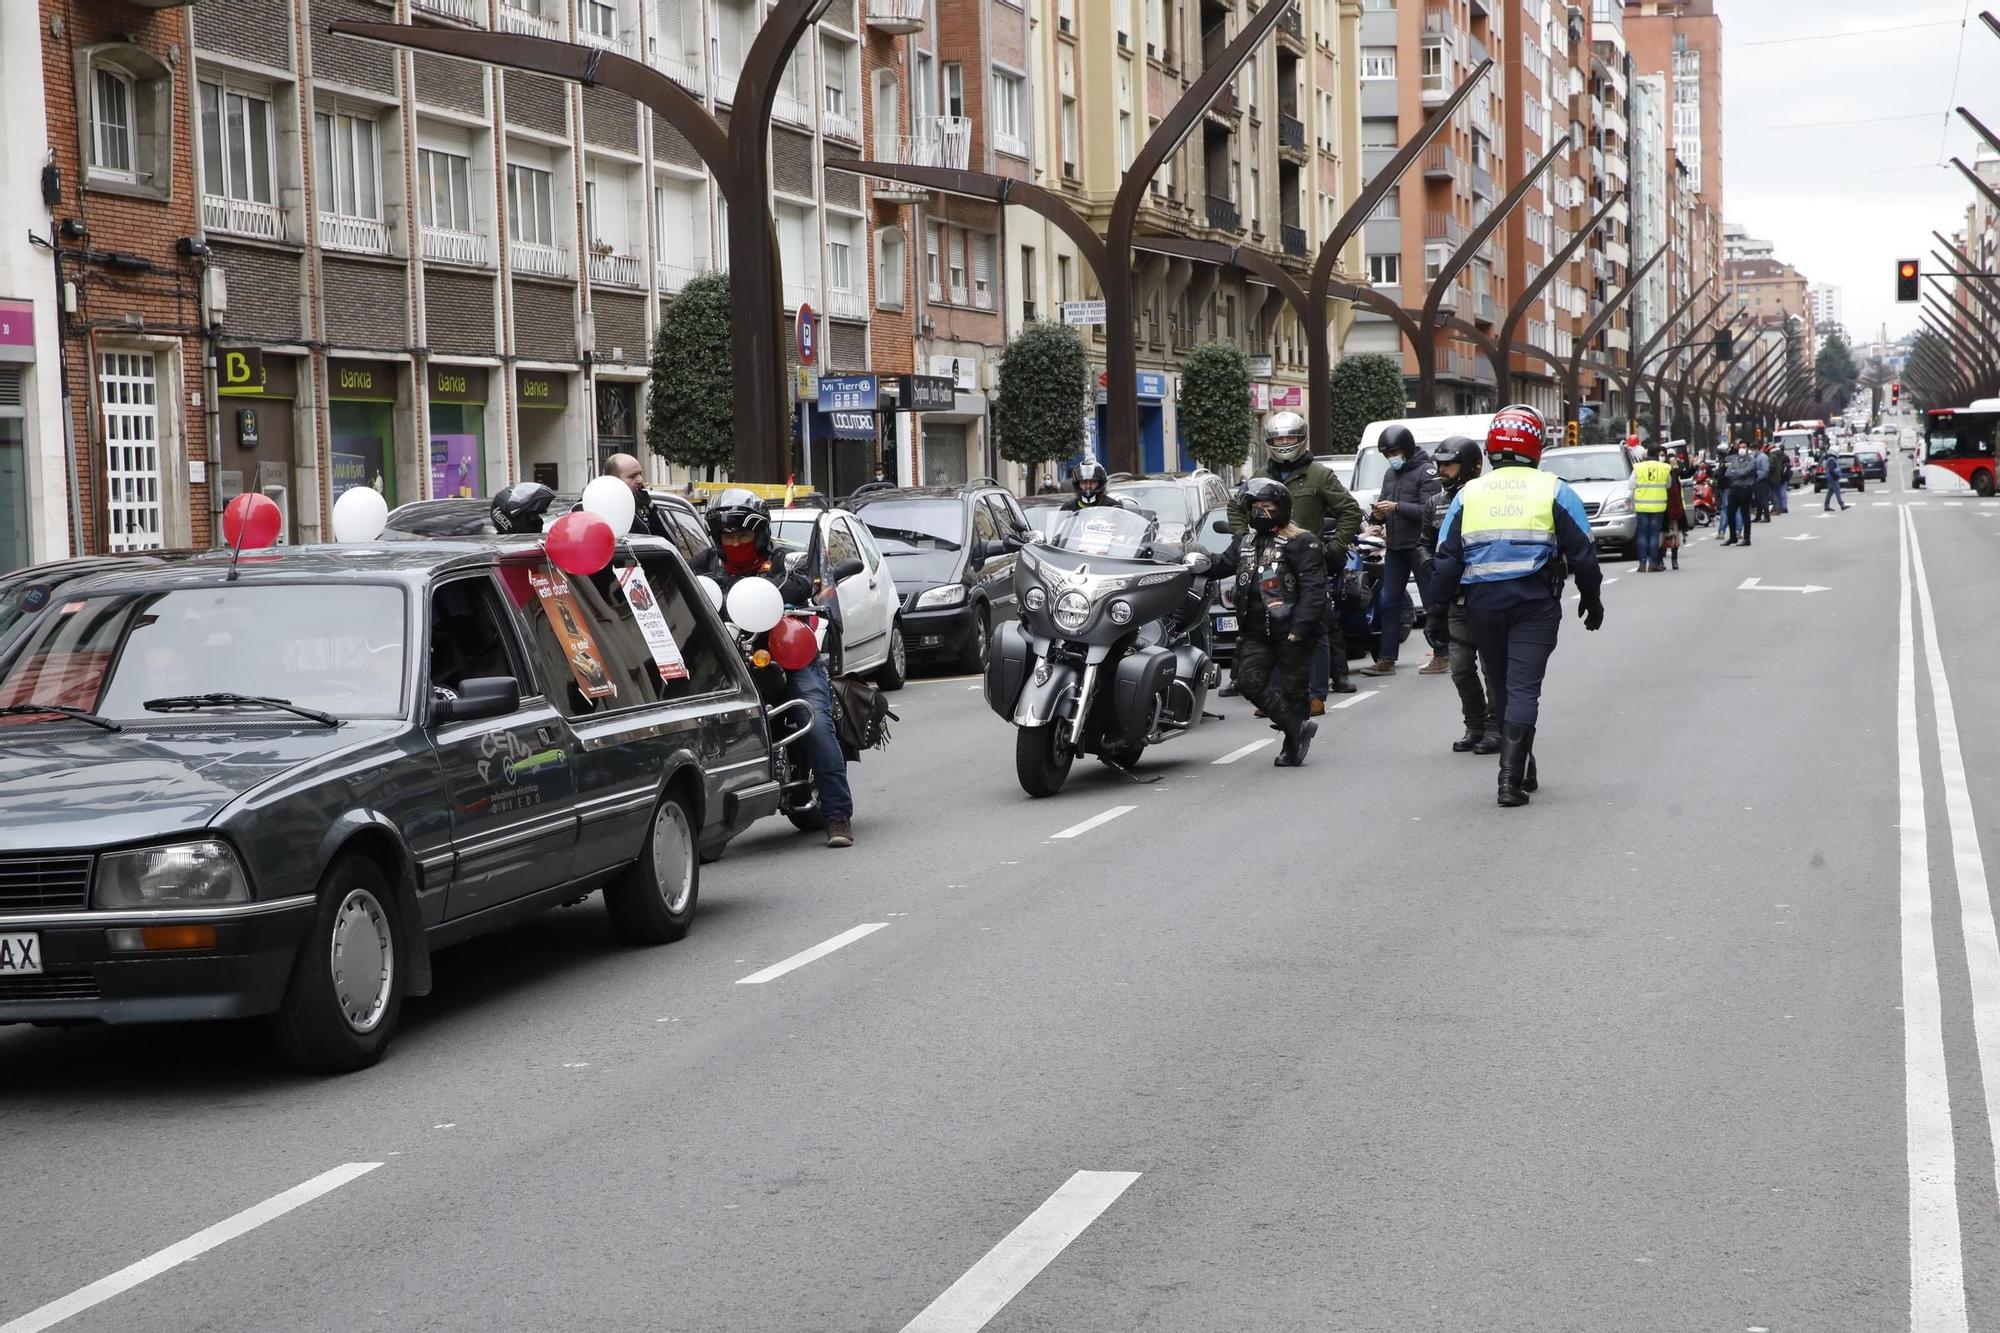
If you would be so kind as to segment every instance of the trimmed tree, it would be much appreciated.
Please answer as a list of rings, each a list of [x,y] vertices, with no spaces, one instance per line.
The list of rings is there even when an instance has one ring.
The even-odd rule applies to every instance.
[[[1852,398],[1861,378],[1861,371],[1854,361],[1851,349],[1839,326],[1832,326],[1823,341],[1815,363],[1815,375],[1820,401],[1831,403],[1835,412],[1842,410]]]
[[[1330,379],[1333,437],[1329,443],[1314,442],[1315,448],[1325,448],[1336,455],[1357,453],[1366,427],[1373,422],[1402,419],[1406,414],[1406,392],[1400,359],[1382,354],[1362,354],[1346,357],[1335,366]]]
[[[689,470],[725,468],[734,462],[730,279],[727,271],[711,271],[695,277],[664,307],[654,342],[648,392],[647,446],[654,453]]]
[[[1074,328],[1051,320],[1028,323],[1004,348],[1000,362],[998,398],[993,411],[1000,456],[1028,468],[1028,488],[1033,491],[1039,466],[1077,456],[1086,447],[1085,417],[1095,404],[1083,340]]]
[[[1187,453],[1199,466],[1223,474],[1249,459],[1255,424],[1250,405],[1250,376],[1247,356],[1234,344],[1212,341],[1193,350],[1182,369],[1179,421]]]

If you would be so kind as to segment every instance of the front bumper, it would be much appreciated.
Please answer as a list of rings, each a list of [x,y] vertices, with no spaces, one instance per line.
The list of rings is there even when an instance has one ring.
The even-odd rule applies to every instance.
[[[71,912],[0,917],[0,933],[31,931],[39,936],[43,972],[0,977],[0,1024],[23,1022],[68,1023],[131,1023],[248,1017],[273,1012],[282,999],[299,946],[315,917],[315,899],[304,896],[216,909],[148,912]],[[212,925],[216,939],[213,948],[129,953],[112,949],[107,932],[116,928]]]
[[[908,654],[919,657],[954,656],[962,652],[968,637],[976,627],[975,608],[968,602],[957,606],[904,611],[901,618],[905,649]]]
[[[1637,514],[1627,513],[1613,516],[1593,516],[1589,519],[1592,539],[1600,546],[1628,546],[1636,542],[1637,524]]]

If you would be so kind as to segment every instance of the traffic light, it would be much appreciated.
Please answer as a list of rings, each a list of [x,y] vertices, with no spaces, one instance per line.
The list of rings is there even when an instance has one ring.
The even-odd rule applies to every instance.
[[[1726,361],[1731,358],[1733,350],[1733,334],[1731,330],[1725,328],[1717,331],[1714,337],[1714,350],[1718,361]]]
[[[1900,393],[1901,389],[1900,382],[1892,382],[1891,389],[1891,402],[1892,406],[1898,406],[1900,403]]]
[[[1580,423],[1574,419],[1567,421],[1565,439],[1568,446],[1577,446],[1580,441]]]
[[[1906,259],[1898,261],[1897,274],[1897,302],[1902,303],[1914,303],[1920,301],[1920,262],[1916,259]]]

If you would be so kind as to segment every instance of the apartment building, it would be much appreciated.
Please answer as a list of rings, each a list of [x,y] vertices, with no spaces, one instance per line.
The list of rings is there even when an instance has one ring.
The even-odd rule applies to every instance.
[[[1669,243],[1668,212],[1668,187],[1671,165],[1667,121],[1669,103],[1665,77],[1660,75],[1635,75],[1631,82],[1630,113],[1631,251],[1640,265]],[[1634,351],[1651,340],[1673,309],[1669,296],[1672,281],[1671,254],[1642,278],[1632,297],[1631,324]],[[1641,371],[1648,371],[1657,362],[1650,358]]]
[[[1589,105],[1591,170],[1588,207],[1593,215],[1610,203],[1610,210],[1589,244],[1592,314],[1623,293],[1633,270],[1651,257],[1650,253],[1634,253],[1631,246],[1631,62],[1623,33],[1623,0],[1593,0],[1590,28]],[[1591,351],[1596,362],[1618,368],[1629,366],[1634,344],[1630,296],[1612,312]],[[1607,374],[1593,373],[1597,391],[1589,396],[1607,427],[1622,433],[1635,413],[1617,379]],[[1621,190],[1626,197],[1612,202]]]
[[[1722,76],[1722,25],[1715,0],[1625,0],[1625,32],[1636,73],[1668,75],[1672,98],[1671,125],[1674,153],[1688,167],[1688,184],[1715,217],[1722,217],[1724,196]]]

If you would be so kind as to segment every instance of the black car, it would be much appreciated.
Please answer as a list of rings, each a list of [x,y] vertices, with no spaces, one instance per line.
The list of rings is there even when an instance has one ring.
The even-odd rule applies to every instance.
[[[950,660],[966,672],[982,671],[992,626],[1018,616],[1013,574],[1016,558],[1007,538],[1024,539],[1031,529],[1017,499],[999,483],[983,480],[956,487],[884,488],[858,493],[847,502],[875,537],[904,600],[902,618],[906,650],[913,659]]]
[[[405,503],[390,513],[384,535],[387,540],[418,539],[452,539],[495,535],[488,500],[473,498],[447,498]],[[686,497],[669,492],[649,493],[655,530],[668,535],[695,572],[708,572],[719,560],[719,554],[700,511]],[[578,503],[578,496],[558,494],[549,508],[551,518],[568,511]]]
[[[1863,479],[1887,482],[1888,477],[1886,453],[1880,449],[1872,447],[1856,448],[1852,453]]]
[[[695,915],[701,856],[778,806],[767,715],[741,657],[677,551],[655,538],[632,539],[594,576],[564,575],[529,538],[280,548],[242,557],[212,552],[165,566],[115,569],[72,583],[29,624],[0,668],[0,1023],[140,1022],[268,1015],[279,1049],[299,1066],[333,1073],[379,1059],[405,1000],[431,989],[431,951],[601,889],[614,936],[633,945],[680,939]]]
[[[193,551],[156,551],[152,552],[80,557],[30,566],[0,575],[0,657],[67,585],[114,570],[155,567],[188,558]]]

